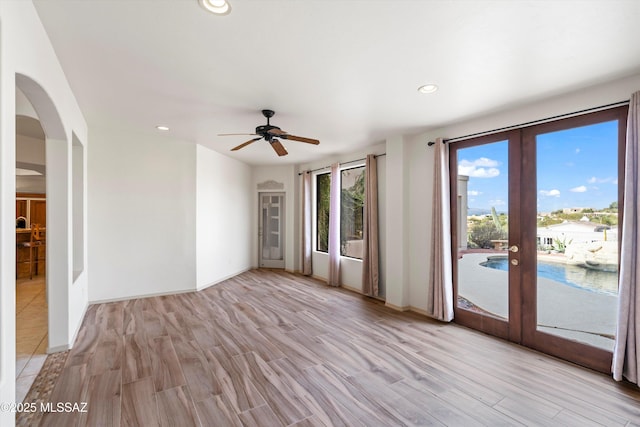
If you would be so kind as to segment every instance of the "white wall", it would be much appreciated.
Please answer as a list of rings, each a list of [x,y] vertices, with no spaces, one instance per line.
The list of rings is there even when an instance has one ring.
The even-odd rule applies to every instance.
[[[629,99],[631,93],[640,90],[640,74],[552,98],[509,109],[505,111],[451,125],[440,129],[427,132],[417,136],[405,137],[409,161],[409,195],[405,205],[409,212],[409,257],[408,306],[419,311],[427,308],[427,292],[426,287],[430,262],[431,209],[433,149],[427,146],[427,141],[433,141],[437,137],[451,138],[547,118]],[[395,250],[390,246],[389,251]]]
[[[91,126],[92,141],[88,156],[88,220],[89,252],[88,266],[92,273],[89,300],[95,302],[195,290],[196,285],[196,254],[195,250],[196,214],[196,145],[174,140],[162,134],[135,134],[131,132]]]
[[[45,165],[45,140],[20,135],[16,135],[16,151],[17,167],[24,167],[23,164],[36,165],[44,169]],[[44,175],[25,175],[21,176],[16,176],[16,192],[35,193],[42,194],[46,192],[46,179]]]
[[[15,163],[15,112],[29,110],[24,105],[16,107],[16,102],[28,98],[42,123],[49,142],[56,142],[57,154],[65,158],[71,155],[71,136],[74,132],[83,143],[87,143],[87,126],[33,5],[28,1],[12,2],[0,1],[0,232],[0,402],[13,402],[15,397]],[[63,160],[52,169],[62,177],[57,182],[47,182],[47,191],[51,190],[55,196],[52,206],[48,205],[47,256],[55,254],[55,269],[51,262],[47,262],[47,285],[50,297],[55,293],[55,300],[49,299],[50,347],[69,347],[79,326],[79,320],[87,305],[87,271],[80,275],[72,285],[71,234],[71,214],[68,208],[72,195],[70,171]],[[13,425],[15,413],[4,411],[0,413],[0,425]],[[24,89],[24,97],[16,99],[16,84]]]
[[[252,266],[251,244],[252,236],[252,211],[253,193],[251,183],[251,168],[247,165],[199,145],[196,148],[197,161],[196,168],[196,230],[197,288],[201,289],[247,270]]]
[[[296,256],[295,247],[295,232],[297,228],[296,213],[296,203],[295,192],[297,176],[294,165],[284,165],[282,166],[257,166],[253,168],[253,173],[251,189],[252,197],[253,214],[251,220],[251,242],[252,266],[257,267],[259,262],[258,257],[259,248],[258,243],[259,207],[259,192],[285,192],[285,245],[284,249],[285,265],[285,270],[292,272],[296,270],[295,263]],[[267,183],[265,182],[272,181],[283,184],[283,190],[273,189],[269,189],[259,190],[257,185]]]

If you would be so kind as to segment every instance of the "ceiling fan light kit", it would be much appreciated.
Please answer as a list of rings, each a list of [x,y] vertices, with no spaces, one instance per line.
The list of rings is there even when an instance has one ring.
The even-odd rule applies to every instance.
[[[270,118],[274,116],[275,112],[273,110],[265,109],[261,111],[263,115],[267,120],[267,124],[258,126],[255,129],[255,133],[246,135],[255,135],[258,137],[249,140],[231,149],[231,151],[236,151],[247,146],[252,143],[261,139],[265,139],[272,147],[278,156],[284,156],[288,154],[287,151],[280,141],[276,137],[283,139],[316,145],[320,144],[319,140],[315,139],[291,135],[287,132],[282,130],[278,127],[270,124]],[[221,136],[242,135],[240,134],[218,134]]]

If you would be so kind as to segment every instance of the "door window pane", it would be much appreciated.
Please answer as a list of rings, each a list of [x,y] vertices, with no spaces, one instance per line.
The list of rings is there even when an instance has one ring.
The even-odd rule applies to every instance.
[[[537,238],[537,330],[609,350],[613,350],[616,317],[618,250],[618,121],[612,121],[537,135],[536,139],[537,163]]]
[[[458,178],[457,182],[458,240],[457,281],[458,307],[467,310],[504,320],[508,319],[509,305],[508,219],[508,141],[501,141],[457,150]]]

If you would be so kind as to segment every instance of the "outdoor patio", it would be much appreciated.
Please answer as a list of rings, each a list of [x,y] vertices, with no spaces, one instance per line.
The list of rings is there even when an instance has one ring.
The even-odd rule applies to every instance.
[[[572,339],[609,350],[613,349],[616,319],[617,301],[616,296],[575,288],[549,279],[538,277],[538,330]],[[479,308],[501,318],[508,318],[508,272],[479,265],[493,255],[506,255],[506,251],[488,251],[486,252],[464,253],[458,261],[458,294]]]

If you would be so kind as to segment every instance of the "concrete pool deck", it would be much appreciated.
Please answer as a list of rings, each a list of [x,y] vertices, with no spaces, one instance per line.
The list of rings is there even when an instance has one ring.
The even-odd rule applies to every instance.
[[[617,296],[592,292],[572,287],[549,279],[538,277],[538,320],[539,330],[578,341],[609,350],[613,350],[617,307]],[[503,318],[508,318],[508,272],[481,266],[480,263],[486,261],[488,256],[507,255],[503,252],[465,253],[458,261],[458,293],[477,307]]]

